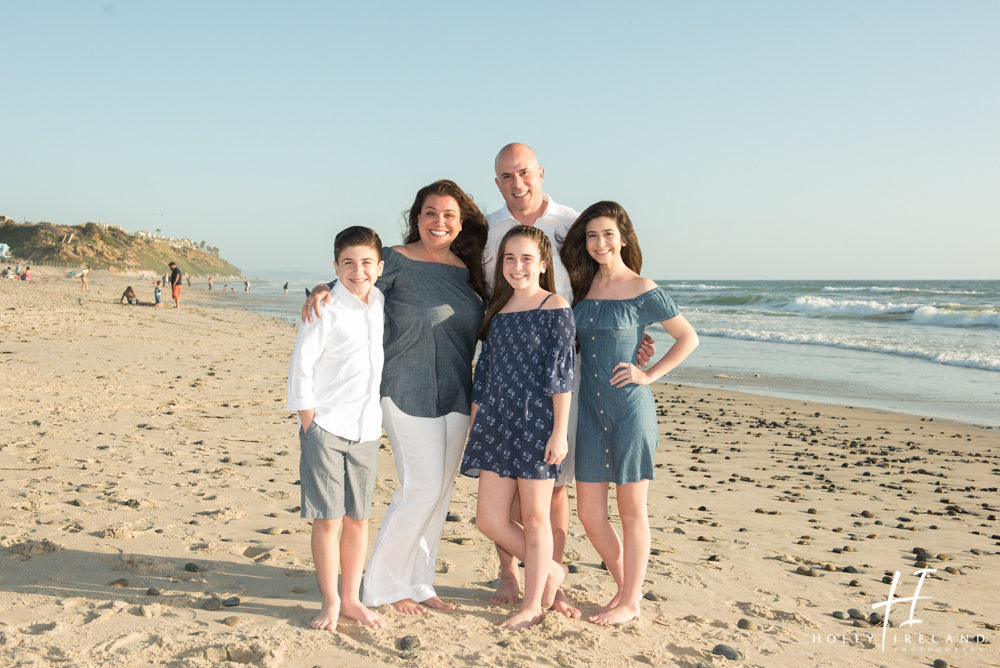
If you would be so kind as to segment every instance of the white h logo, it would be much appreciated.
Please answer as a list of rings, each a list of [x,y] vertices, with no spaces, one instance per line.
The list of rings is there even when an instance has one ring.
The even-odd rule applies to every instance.
[[[929,597],[920,597],[919,592],[928,573],[934,573],[936,569],[924,568],[913,573],[920,577],[912,597],[898,597],[894,596],[901,572],[895,571],[890,587],[888,600],[871,605],[873,609],[885,607],[885,611],[883,624],[882,647],[883,653],[885,648],[885,637],[889,622],[889,615],[891,607],[895,602],[911,602],[909,616],[906,621],[901,622],[900,626],[919,624],[923,621],[914,617],[917,600],[931,598]]]

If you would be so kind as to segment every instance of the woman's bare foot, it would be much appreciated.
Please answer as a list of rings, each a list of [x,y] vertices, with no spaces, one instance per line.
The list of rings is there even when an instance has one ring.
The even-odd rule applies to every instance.
[[[332,603],[323,605],[319,613],[310,623],[311,628],[320,630],[335,631],[340,609],[340,599]]]
[[[401,614],[414,615],[426,614],[427,610],[414,600],[410,598],[406,598],[392,603],[392,607]]]
[[[442,601],[438,596],[434,596],[421,602],[422,605],[438,610],[449,611],[456,610],[456,605]]]
[[[568,618],[581,618],[581,611],[570,603],[568,599],[560,588],[556,593],[555,600],[549,609],[563,615]]]
[[[353,602],[345,601],[342,606],[340,612],[346,617],[353,619],[370,628],[382,628],[386,625],[383,618],[359,602]]]
[[[622,594],[620,590],[619,590],[608,603],[598,609],[592,617],[601,614],[605,613],[612,609],[616,607],[620,604]]]
[[[521,630],[540,623],[544,617],[544,613],[539,609],[523,609],[523,608],[501,623],[500,628],[512,630]]]
[[[549,609],[553,604],[556,598],[557,593],[568,572],[568,568],[565,565],[552,561],[550,571],[543,589],[541,604],[543,610]]]
[[[520,595],[520,587],[518,579],[507,574],[501,574],[500,578],[500,582],[495,592],[490,598],[491,603],[498,605],[513,605],[518,602]]]
[[[629,606],[621,604],[608,610],[591,616],[588,621],[601,626],[616,626],[640,617],[639,605]]]

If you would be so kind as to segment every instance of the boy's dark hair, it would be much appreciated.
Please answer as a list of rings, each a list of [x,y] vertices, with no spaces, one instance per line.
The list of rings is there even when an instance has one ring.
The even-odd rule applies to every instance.
[[[344,249],[354,246],[364,246],[369,247],[375,250],[378,260],[382,261],[382,249],[383,245],[379,236],[375,231],[370,228],[362,226],[352,226],[342,230],[336,235],[334,251],[335,251],[335,262],[339,260],[339,256]]]

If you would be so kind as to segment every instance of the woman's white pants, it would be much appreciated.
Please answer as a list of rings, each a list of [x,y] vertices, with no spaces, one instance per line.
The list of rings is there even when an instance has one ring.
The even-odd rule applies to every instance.
[[[469,416],[454,412],[438,418],[414,417],[401,412],[389,398],[382,398],[383,425],[389,437],[395,460],[399,482],[378,532],[375,544],[364,575],[363,586],[363,603],[367,606],[376,606],[409,598],[419,602],[435,596],[433,582],[443,526],[468,432]]]

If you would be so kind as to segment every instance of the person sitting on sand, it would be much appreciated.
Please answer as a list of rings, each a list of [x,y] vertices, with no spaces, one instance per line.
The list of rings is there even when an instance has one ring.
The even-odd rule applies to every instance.
[[[372,229],[356,226],[340,231],[335,240],[335,267],[338,280],[321,317],[300,326],[288,372],[288,409],[297,411],[299,419],[301,516],[313,519],[311,545],[323,606],[311,623],[312,628],[334,631],[340,613],[371,628],[382,628],[384,620],[360,602],[360,588],[368,541],[368,521],[372,510],[381,427],[380,386],[384,355],[383,346],[384,297],[375,284],[383,270],[382,241]],[[341,571],[341,596],[337,595],[337,563]],[[338,547],[337,535],[343,526]]]
[[[124,302],[125,303],[134,305],[137,304],[137,296],[135,292],[131,286],[127,286],[120,299],[120,304]]]
[[[650,547],[650,533],[647,506],[648,481],[653,478],[658,429],[656,407],[648,385],[676,367],[698,346],[698,336],[671,299],[653,280],[641,276],[642,254],[628,213],[616,202],[602,201],[585,209],[569,230],[560,253],[570,275],[581,362],[576,452],[577,512],[587,534],[617,584],[617,594],[588,621],[605,626],[617,625],[638,617]],[[633,363],[645,328],[658,322],[676,342],[648,371]],[[620,540],[608,518],[608,490],[610,482],[616,483],[616,495],[624,542]]]

